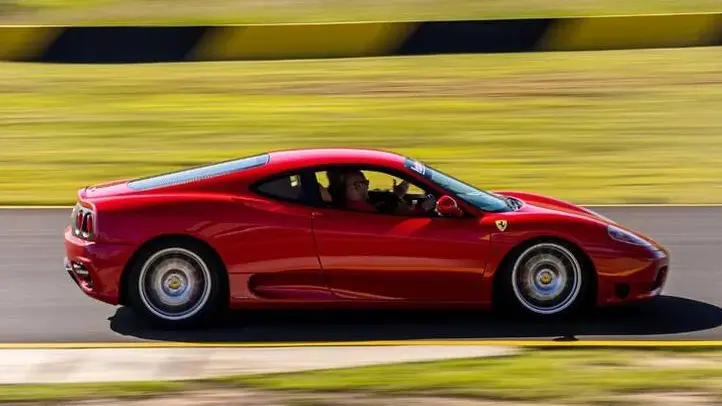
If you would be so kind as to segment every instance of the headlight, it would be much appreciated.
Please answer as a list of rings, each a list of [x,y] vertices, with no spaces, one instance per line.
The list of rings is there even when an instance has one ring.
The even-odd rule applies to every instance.
[[[612,225],[608,225],[607,229],[610,237],[615,240],[625,243],[641,246],[648,247],[652,247],[652,244],[646,240],[643,239],[634,234],[624,230]]]

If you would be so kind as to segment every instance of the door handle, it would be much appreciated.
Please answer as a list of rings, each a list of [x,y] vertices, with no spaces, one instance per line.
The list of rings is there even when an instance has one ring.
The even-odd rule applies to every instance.
[[[311,215],[312,218],[316,218],[321,217],[324,215],[320,212],[312,212]]]

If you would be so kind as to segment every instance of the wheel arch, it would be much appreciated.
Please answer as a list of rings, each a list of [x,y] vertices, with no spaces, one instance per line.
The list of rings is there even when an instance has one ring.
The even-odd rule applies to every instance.
[[[516,258],[520,254],[526,249],[538,243],[556,243],[562,245],[571,250],[581,263],[583,272],[587,274],[590,283],[591,297],[595,297],[598,289],[598,275],[597,270],[593,261],[589,254],[578,244],[566,238],[553,235],[540,235],[522,241],[512,247],[502,258],[493,275],[492,282],[492,302],[495,303],[499,301],[500,285],[503,281],[504,272]]]
[[[185,246],[189,245],[201,247],[204,252],[199,254],[209,254],[210,258],[218,268],[220,272],[220,279],[223,284],[221,291],[225,294],[225,301],[229,301],[229,288],[230,284],[229,277],[226,265],[219,253],[207,242],[199,238],[185,234],[162,234],[154,237],[145,242],[136,249],[123,268],[120,279],[118,296],[120,305],[129,305],[130,301],[128,295],[128,282],[130,271],[143,253],[155,246],[159,246],[163,244],[177,244]]]

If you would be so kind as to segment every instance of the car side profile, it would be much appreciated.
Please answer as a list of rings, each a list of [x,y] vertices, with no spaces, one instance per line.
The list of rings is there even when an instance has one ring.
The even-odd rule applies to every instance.
[[[120,180],[80,189],[65,235],[65,269],[85,295],[108,304],[128,306],[162,326],[183,327],[198,326],[222,309],[341,307],[392,307],[499,308],[544,317],[575,314],[592,307],[629,303],[658,296],[666,283],[670,254],[655,241],[583,207],[551,197],[516,191],[488,192],[454,178],[417,160],[387,151],[346,148],[321,148],[275,151],[138,179]],[[365,210],[358,210],[347,200],[354,193],[361,197]]]

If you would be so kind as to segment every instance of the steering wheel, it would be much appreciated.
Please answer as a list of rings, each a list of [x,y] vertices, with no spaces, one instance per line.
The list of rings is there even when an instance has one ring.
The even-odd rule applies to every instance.
[[[392,193],[384,193],[380,199],[375,204],[380,212],[388,214],[392,214],[397,210],[400,203],[399,199]]]
[[[433,194],[429,193],[424,200],[418,203],[423,205],[423,204],[429,201],[433,203],[433,205],[425,212],[435,212],[436,203],[437,199],[436,198]]]

